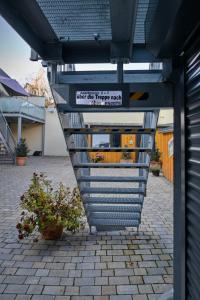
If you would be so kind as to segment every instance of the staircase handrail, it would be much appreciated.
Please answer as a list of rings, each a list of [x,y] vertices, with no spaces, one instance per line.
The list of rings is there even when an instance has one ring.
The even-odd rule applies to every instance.
[[[1,123],[0,130],[2,135],[5,141],[6,142],[9,149],[8,150],[13,156],[14,157],[15,155],[16,143],[11,130],[4,115],[3,114],[3,113],[0,109],[0,125]]]

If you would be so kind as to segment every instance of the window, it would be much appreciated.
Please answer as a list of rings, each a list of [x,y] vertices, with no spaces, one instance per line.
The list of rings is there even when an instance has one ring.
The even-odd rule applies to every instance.
[[[110,145],[110,135],[108,134],[94,134],[92,137],[92,146],[95,147],[102,148],[111,146]]]

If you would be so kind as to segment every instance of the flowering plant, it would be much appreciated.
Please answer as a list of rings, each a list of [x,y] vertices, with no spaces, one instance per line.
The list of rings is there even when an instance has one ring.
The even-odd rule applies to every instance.
[[[93,157],[93,161],[96,163],[100,162],[104,160],[104,155],[103,154],[98,152],[98,154],[97,152],[94,159]]]
[[[28,189],[21,197],[21,203],[20,205],[23,210],[21,214],[20,222],[16,225],[19,235],[19,239],[23,239],[36,231],[43,232],[48,225],[62,226],[68,230],[74,232],[79,229],[82,225],[81,218],[83,215],[83,210],[80,193],[78,188],[74,188],[72,192],[60,182],[58,188],[54,190],[50,182],[43,173],[39,174],[34,173],[30,184]]]

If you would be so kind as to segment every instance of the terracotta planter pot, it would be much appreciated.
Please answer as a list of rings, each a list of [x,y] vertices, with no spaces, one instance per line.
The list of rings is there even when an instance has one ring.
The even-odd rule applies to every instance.
[[[63,231],[63,227],[62,225],[50,224],[48,225],[47,225],[45,229],[41,232],[42,238],[45,240],[56,240],[61,238]]]
[[[151,161],[150,164],[150,168],[153,168],[151,169],[156,168],[161,168],[161,162],[153,161]]]
[[[16,157],[16,162],[17,166],[24,166],[26,164],[27,158],[28,157]]]

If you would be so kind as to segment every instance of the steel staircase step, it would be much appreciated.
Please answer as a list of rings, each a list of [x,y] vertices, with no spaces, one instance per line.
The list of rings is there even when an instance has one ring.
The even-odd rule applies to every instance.
[[[141,205],[143,204],[143,197],[129,197],[131,198],[125,197],[91,197],[83,196],[83,202],[86,204],[123,204],[121,205],[125,204],[136,205],[136,204]],[[114,209],[114,208],[115,207],[111,208]]]
[[[87,211],[92,212],[111,212],[130,213],[140,213],[141,211],[141,205],[133,205],[127,204],[129,205],[123,204],[110,204],[112,205],[106,204],[88,204],[87,207]]]
[[[117,212],[88,212],[88,216],[89,220],[92,219],[116,219],[133,220],[140,220],[140,213]]]
[[[152,150],[151,148],[137,147],[132,148],[128,148],[110,147],[100,148],[82,147],[79,147],[75,148],[69,148],[69,152],[151,152]]]
[[[138,227],[140,223],[140,221],[138,220],[132,220],[114,219],[95,219],[93,218],[89,220],[89,221],[90,226],[114,226],[131,227]],[[111,227],[110,230],[115,228],[113,228]]]
[[[68,128],[64,129],[64,133],[68,135],[75,134],[112,134],[116,133],[123,134],[151,134],[155,132],[155,130],[154,128],[150,128],[132,127],[126,127],[116,128],[102,127],[99,127],[95,128]]]
[[[143,188],[119,188],[115,187],[111,188],[107,187],[103,188],[104,187],[85,187],[80,189],[81,193],[86,194],[92,194],[90,193],[97,194],[144,194],[144,192],[145,192]]]
[[[149,164],[145,163],[74,163],[73,166],[75,169],[80,168],[148,168],[149,166]]]
[[[147,178],[143,176],[134,176],[130,177],[124,176],[90,176],[81,176],[77,178],[78,183],[79,182],[146,182],[147,180]]]

